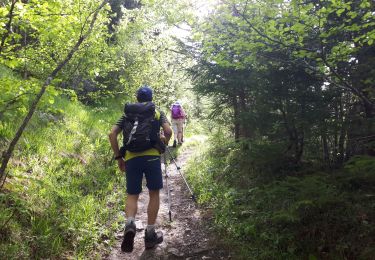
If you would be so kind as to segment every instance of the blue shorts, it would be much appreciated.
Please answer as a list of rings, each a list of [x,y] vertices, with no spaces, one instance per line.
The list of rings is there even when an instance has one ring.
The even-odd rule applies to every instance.
[[[125,163],[126,177],[126,185],[127,193],[132,195],[136,195],[141,193],[142,189],[142,185],[143,173],[146,178],[146,185],[149,190],[159,190],[163,188],[162,172],[161,167],[160,156],[139,156],[126,161]]]

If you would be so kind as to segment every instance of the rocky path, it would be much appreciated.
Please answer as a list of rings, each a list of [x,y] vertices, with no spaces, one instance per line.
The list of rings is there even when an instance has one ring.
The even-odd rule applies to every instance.
[[[165,260],[174,259],[184,259],[188,260],[199,259],[232,259],[229,253],[218,244],[218,240],[215,236],[210,227],[210,215],[207,210],[201,209],[191,200],[189,192],[174,163],[167,159],[168,165],[167,170],[171,201],[172,222],[169,221],[168,208],[167,189],[164,177],[164,188],[161,192],[161,202],[159,214],[157,222],[158,230],[162,231],[164,235],[164,241],[153,250],[144,250],[144,229],[146,225],[147,216],[146,212],[148,200],[147,189],[145,186],[140,196],[138,214],[136,219],[137,233],[135,239],[134,249],[132,253],[122,253],[120,247],[123,236],[123,231],[119,231],[116,235],[117,242],[106,260],[131,259],[161,259]],[[181,167],[182,172],[187,160],[191,154],[191,150],[187,150],[181,154],[177,160],[178,165]],[[164,166],[162,163],[162,168],[164,171]]]

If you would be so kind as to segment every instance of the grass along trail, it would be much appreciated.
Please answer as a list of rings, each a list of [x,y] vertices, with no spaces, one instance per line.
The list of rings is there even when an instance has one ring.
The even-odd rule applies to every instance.
[[[106,258],[107,260],[128,259],[187,259],[191,260],[196,259],[232,259],[229,253],[218,244],[218,240],[209,225],[210,215],[207,210],[200,208],[191,200],[189,192],[181,176],[178,172],[174,163],[168,158],[168,163],[167,172],[169,176],[168,180],[171,198],[171,202],[172,222],[169,221],[168,208],[167,188],[165,182],[165,177],[163,172],[164,188],[161,192],[161,203],[157,223],[157,229],[162,231],[164,236],[164,241],[154,249],[150,250],[145,250],[144,245],[144,230],[146,226],[147,216],[146,212],[148,200],[147,188],[143,184],[143,191],[140,196],[136,221],[137,231],[135,240],[133,253],[125,253],[121,251],[121,244],[123,236],[123,230],[118,231],[115,235],[117,241],[110,253]],[[180,154],[176,160],[182,172],[187,161],[194,151],[191,149],[187,149]],[[162,168],[164,172],[164,166],[162,163]]]

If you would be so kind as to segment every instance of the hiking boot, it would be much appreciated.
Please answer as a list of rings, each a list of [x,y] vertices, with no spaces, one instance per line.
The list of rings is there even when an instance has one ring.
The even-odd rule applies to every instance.
[[[162,243],[163,239],[163,235],[161,231],[156,232],[154,231],[150,234],[149,235],[146,229],[145,231],[145,239],[144,237],[145,243],[145,248],[147,249],[151,249],[155,247],[158,244]]]
[[[136,232],[136,227],[133,221],[131,223],[126,225],[125,228],[123,241],[121,245],[121,250],[125,252],[131,252],[133,251],[134,243],[134,239]]]
[[[174,147],[178,146],[177,145],[176,139],[175,141],[174,139],[173,146]]]

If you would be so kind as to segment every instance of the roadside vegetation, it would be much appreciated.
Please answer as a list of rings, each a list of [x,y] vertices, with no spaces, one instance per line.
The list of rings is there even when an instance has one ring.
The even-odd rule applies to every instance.
[[[202,150],[190,163],[189,176],[200,202],[213,210],[216,227],[240,259],[373,259],[375,244],[375,191],[374,187],[375,175],[375,103],[374,86],[375,38],[374,1],[253,1],[235,0],[219,2],[211,16],[194,27],[194,37],[190,45],[200,47],[190,50],[196,57],[196,64],[191,68],[194,90],[208,105],[201,115],[205,127],[203,132],[209,136],[209,141],[198,145],[196,151]]]
[[[375,160],[368,156],[355,156],[345,163],[342,168],[331,171],[309,163],[296,168],[289,164],[282,151],[266,142],[231,142],[221,136],[216,136],[196,147],[197,154],[191,160],[187,171],[188,179],[197,195],[199,203],[212,210],[214,218],[213,226],[218,230],[228,248],[232,248],[236,259],[373,259],[375,244],[374,238],[375,232],[373,221],[375,214]]]
[[[81,257],[93,257],[102,249],[113,240],[113,233],[118,227],[118,222],[124,219],[120,214],[125,196],[123,176],[117,172],[111,160],[111,152],[108,146],[107,133],[121,112],[121,106],[107,104],[107,106],[88,107],[77,102],[73,102],[66,97],[55,98],[54,110],[45,107],[37,112],[24,135],[10,163],[8,180],[4,186],[0,198],[1,211],[0,216],[0,259],[15,259],[68,258],[72,256]],[[14,131],[15,122],[1,122],[1,133],[4,138],[9,138]],[[117,101],[113,104],[122,104]]]

